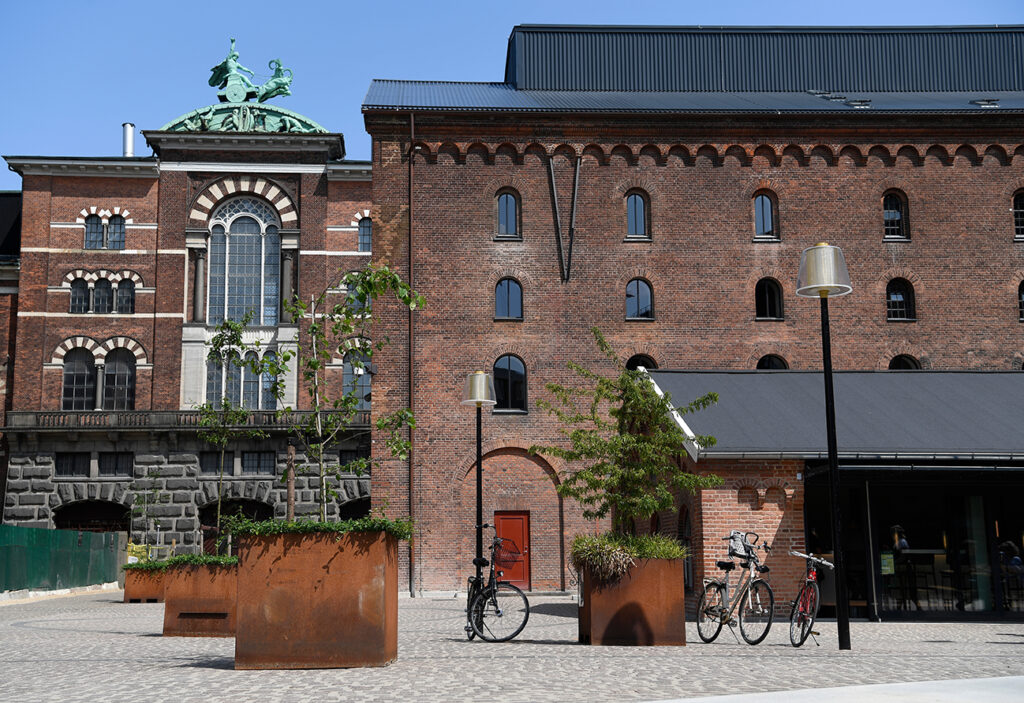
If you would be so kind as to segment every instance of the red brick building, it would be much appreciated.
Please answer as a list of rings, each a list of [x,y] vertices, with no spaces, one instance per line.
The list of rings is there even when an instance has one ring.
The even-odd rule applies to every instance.
[[[425,309],[388,327],[395,346],[379,363],[374,413],[410,404],[418,416],[412,460],[375,477],[374,499],[413,513],[420,530],[411,551],[411,589],[456,589],[466,576],[473,546],[474,414],[459,405],[463,377],[478,369],[495,372],[500,404],[483,418],[485,517],[528,519],[529,587],[564,589],[570,578],[563,560],[573,533],[599,529],[582,521],[577,506],[559,499],[554,489],[566,468],[528,454],[530,445],[558,440],[557,427],[535,404],[549,382],[570,383],[566,360],[606,369],[588,331],[598,325],[625,361],[668,369],[820,369],[818,306],[797,300],[794,286],[801,250],[823,240],[844,248],[856,292],[833,305],[833,353],[837,369],[1020,370],[1024,356],[1024,224],[1021,127],[1024,83],[1008,69],[1022,58],[1022,28],[745,29],[525,26],[512,30],[503,82],[373,81],[362,109],[372,139],[374,256],[397,265],[427,299]],[[718,466],[725,486],[708,494],[726,515],[712,522],[680,524],[676,514],[658,516],[656,527],[711,545],[725,524],[754,525],[784,551],[805,546],[803,459],[741,462]],[[750,489],[780,511],[752,513],[742,493]],[[696,567],[696,580],[710,569],[711,554]],[[681,498],[681,513],[693,516],[691,498]],[[789,588],[801,566],[782,574]]]

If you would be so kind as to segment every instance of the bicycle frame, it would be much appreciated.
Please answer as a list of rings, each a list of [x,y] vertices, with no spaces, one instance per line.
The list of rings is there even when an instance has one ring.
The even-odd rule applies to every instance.
[[[753,560],[749,560],[745,573],[740,575],[739,581],[736,585],[735,600],[731,600],[729,576],[727,572],[724,579],[703,579],[705,587],[710,583],[717,583],[724,585],[724,603],[725,611],[722,616],[722,622],[726,623],[731,620],[734,612],[744,597],[749,596],[751,583],[757,578],[755,574],[756,564]]]

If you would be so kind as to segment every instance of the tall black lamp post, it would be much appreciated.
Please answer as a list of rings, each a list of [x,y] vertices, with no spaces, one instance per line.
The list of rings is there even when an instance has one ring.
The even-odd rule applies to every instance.
[[[835,583],[839,649],[851,650],[849,624],[849,607],[841,535],[840,502],[840,479],[838,465],[828,309],[828,298],[850,294],[852,288],[844,256],[840,248],[823,242],[802,251],[796,294],[803,297],[820,298],[826,419],[835,573]]]
[[[476,576],[478,580],[482,577],[483,551],[482,462],[482,407],[496,405],[494,385],[491,375],[483,371],[477,371],[468,375],[465,382],[462,405],[476,405],[476,442],[477,452],[476,475],[476,558],[474,562],[476,569]]]

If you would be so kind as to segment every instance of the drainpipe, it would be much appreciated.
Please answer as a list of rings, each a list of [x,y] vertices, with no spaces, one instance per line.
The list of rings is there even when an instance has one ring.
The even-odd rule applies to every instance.
[[[408,160],[408,270],[409,284],[415,291],[414,263],[413,210],[413,200],[415,141],[415,124],[414,113],[409,114],[409,130],[410,138]],[[414,325],[413,310],[408,310],[408,390],[410,411],[415,412],[414,399]],[[410,429],[410,438],[408,465],[408,510],[410,518],[416,520],[414,489],[415,472],[414,468],[415,446],[415,429]],[[416,553],[414,540],[409,540],[409,582],[410,596],[415,597],[416,574],[417,570],[415,561]]]

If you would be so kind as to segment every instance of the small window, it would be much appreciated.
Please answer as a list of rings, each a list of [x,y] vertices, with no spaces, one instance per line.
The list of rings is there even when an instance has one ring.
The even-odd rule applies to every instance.
[[[503,278],[497,284],[495,290],[495,311],[494,315],[496,319],[523,320],[522,291],[521,285],[513,278]]]
[[[889,191],[883,197],[884,237],[888,239],[909,239],[910,235],[908,219],[908,209],[905,195],[899,191]]]
[[[781,287],[776,280],[769,278],[763,278],[755,285],[755,315],[757,319],[766,320],[783,320],[783,313]]]
[[[626,319],[649,320],[654,320],[652,288],[649,283],[642,279],[633,279],[627,284],[626,293]]]
[[[220,476],[220,471],[221,451],[205,451],[200,453],[200,474],[206,476]],[[234,463],[233,452],[229,451],[224,451],[224,475],[229,476],[233,475],[234,471],[233,467]]]
[[[136,360],[133,354],[126,349],[121,348],[111,351],[106,357],[103,378],[103,402],[102,406],[104,410],[134,410],[135,400],[136,370]]]
[[[906,279],[896,278],[889,282],[886,289],[887,303],[887,319],[891,321],[910,320],[916,320],[913,287]]]
[[[55,477],[64,477],[88,478],[90,473],[90,454],[87,452],[57,452],[55,458]]]
[[[372,298],[368,297],[363,301],[358,298],[358,293],[355,289],[351,289],[346,288],[346,303],[350,309],[353,315],[366,315],[370,313],[372,309]],[[352,274],[356,274],[359,272],[353,271]]]
[[[921,368],[920,362],[914,357],[907,355],[898,355],[891,360],[889,364],[889,370],[920,370]]]
[[[509,191],[499,192],[497,199],[497,236],[505,238],[520,238],[519,221],[519,202],[516,194]]]
[[[89,215],[85,221],[85,234],[84,249],[99,249],[103,247],[104,239],[104,228],[100,217],[96,215]]]
[[[756,368],[759,370],[788,370],[788,364],[781,356],[770,354],[762,357],[758,360]]]
[[[626,370],[636,370],[641,366],[648,370],[658,369],[657,363],[650,357],[644,354],[638,354],[629,358],[626,363]]]
[[[62,409],[66,411],[83,411],[96,409],[96,369],[93,356],[88,350],[77,348],[69,351],[64,357],[63,376]]]
[[[646,195],[639,191],[628,193],[626,200],[627,220],[627,237],[644,238],[650,238],[649,219],[649,204]]]
[[[371,410],[372,394],[372,389],[369,357],[359,352],[349,352],[344,356],[343,373],[343,391],[346,395],[354,394],[356,401],[355,410],[366,411]]]
[[[274,475],[276,472],[276,453],[272,451],[262,451],[258,452],[242,452],[242,475]]]
[[[113,249],[120,250],[125,248],[125,221],[123,217],[119,215],[112,216],[107,224],[106,245],[107,249]]]
[[[99,314],[109,314],[113,308],[113,295],[112,286],[109,280],[105,279],[100,279],[95,282],[93,290],[93,312]]]
[[[109,477],[132,478],[134,471],[134,454],[131,452],[100,452],[98,459],[98,472],[100,477]]]
[[[372,251],[372,220],[368,217],[363,217],[358,224],[358,240],[357,244],[359,252],[368,252]]]
[[[275,410],[277,405],[277,400],[274,387],[275,383],[275,376],[266,370],[262,375],[261,380],[261,402],[260,406],[262,410]],[[269,363],[276,361],[276,354],[272,351],[267,351],[264,355],[264,360]]]
[[[89,312],[89,298],[90,298],[88,285],[84,278],[76,278],[71,282],[70,305],[70,313],[83,314]]]
[[[513,355],[504,355],[495,362],[493,372],[495,386],[496,402],[494,409],[498,411],[527,411],[526,374],[525,365],[521,359]]]
[[[135,310],[135,285],[133,281],[126,279],[120,281],[116,290],[116,311],[121,314],[132,314]]]
[[[1024,281],[1022,281],[1018,289],[1018,315],[1019,321],[1024,322]]]
[[[755,195],[753,203],[754,209],[755,237],[762,239],[779,239],[776,221],[776,211],[774,193],[762,192]]]
[[[1014,234],[1016,239],[1024,239],[1024,190],[1015,194],[1013,198],[1013,208]]]
[[[249,351],[245,357],[245,361],[242,371],[243,377],[242,400],[242,407],[252,410],[259,409],[259,393],[261,385],[261,380],[258,374],[253,372],[253,367],[258,365],[259,361],[256,353]]]

